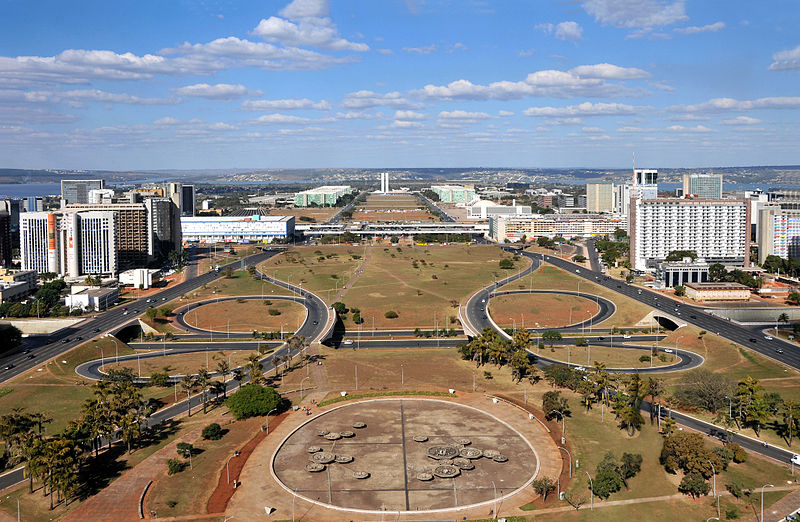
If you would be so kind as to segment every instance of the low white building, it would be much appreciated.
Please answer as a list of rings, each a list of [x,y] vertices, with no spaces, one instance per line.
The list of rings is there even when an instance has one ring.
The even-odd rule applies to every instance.
[[[531,207],[512,204],[511,206],[505,205],[500,205],[491,201],[485,200],[478,200],[470,203],[468,207],[468,219],[486,219],[492,216],[530,214],[531,212]]]
[[[228,216],[224,217],[181,217],[182,236],[184,240],[190,242],[231,242],[235,243],[266,242],[276,239],[284,239],[294,235],[295,225],[295,216],[265,216],[256,214],[249,217]]]
[[[153,279],[153,275],[159,271],[155,269],[138,268],[125,271],[119,274],[119,283],[123,285],[130,285],[135,288],[144,289],[149,289],[152,285]]]
[[[489,224],[490,229],[489,233],[491,238],[499,243],[507,240],[513,242],[519,241],[523,236],[528,240],[544,236],[551,238],[558,236],[567,238],[576,237],[591,237],[612,234],[617,228],[626,229],[627,221],[623,218],[612,216],[588,214],[548,214],[544,215],[536,214],[522,214],[522,215],[490,217]]]
[[[76,291],[66,296],[65,301],[65,306],[71,310],[75,309],[99,311],[106,309],[118,301],[118,292],[117,288],[93,287],[77,289],[76,286]]]

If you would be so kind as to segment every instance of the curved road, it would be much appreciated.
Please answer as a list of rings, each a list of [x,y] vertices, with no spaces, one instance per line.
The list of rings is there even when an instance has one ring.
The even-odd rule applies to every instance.
[[[519,290],[497,291],[489,294],[489,299],[503,295],[526,294],[550,294],[569,295],[584,298],[588,300],[594,300],[599,307],[599,311],[591,318],[581,322],[559,327],[540,328],[538,329],[528,328],[528,330],[534,333],[541,332],[548,330],[563,331],[576,331],[591,327],[595,324],[599,323],[608,319],[616,312],[616,307],[613,302],[605,298],[591,294],[581,293],[575,291],[563,290],[530,289],[528,290]],[[481,324],[481,330],[486,326],[491,326],[488,315],[484,313],[481,317],[477,318],[477,322]],[[487,301],[486,305],[490,305],[490,301]]]
[[[218,302],[231,301],[242,299],[247,300],[283,300],[296,302],[306,307],[307,313],[306,318],[303,325],[310,320],[313,326],[318,325],[320,321],[324,321],[326,319],[317,315],[311,318],[311,312],[307,304],[307,299],[303,297],[291,296],[280,296],[270,295],[266,296],[255,295],[251,296],[240,296],[222,297],[204,300],[188,304],[183,306],[176,311],[176,320],[180,327],[190,332],[197,334],[204,334],[208,335],[212,333],[221,336],[225,336],[228,332],[204,329],[189,324],[186,320],[186,316],[191,311],[206,305],[213,304]],[[236,338],[252,338],[252,331],[248,332],[235,331],[229,333]],[[298,330],[298,332],[302,330],[302,325]],[[316,315],[318,310],[313,310]]]

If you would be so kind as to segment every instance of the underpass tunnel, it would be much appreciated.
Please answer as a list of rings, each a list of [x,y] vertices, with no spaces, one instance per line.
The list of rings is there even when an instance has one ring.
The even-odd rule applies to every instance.
[[[668,331],[674,331],[683,326],[683,324],[679,324],[671,318],[666,316],[660,315],[653,315],[653,318],[659,325],[661,327]]]

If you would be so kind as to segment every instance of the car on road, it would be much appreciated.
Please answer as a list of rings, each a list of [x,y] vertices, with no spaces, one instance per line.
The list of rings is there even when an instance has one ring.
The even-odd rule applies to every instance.
[[[92,331],[96,333],[100,332],[100,328],[96,328]]]
[[[123,310],[123,315],[128,315],[129,313],[126,309],[124,312]]]
[[[31,353],[26,356],[27,359],[31,359],[35,358],[35,354],[33,354]]]
[[[750,338],[749,341],[752,343],[756,343],[757,341],[758,340],[754,338]]]
[[[692,319],[696,319],[696,316],[694,315],[690,315],[691,320]]]
[[[348,339],[343,342],[344,345],[351,345],[353,344],[353,340],[352,339]]]
[[[83,337],[82,336],[78,336],[75,338],[78,342],[79,341],[83,340]]]
[[[148,298],[146,301],[148,303],[154,302],[153,301],[153,299]]]
[[[778,349],[775,349],[775,352],[779,354],[783,354],[784,352],[784,350],[780,348],[776,348]]]
[[[318,321],[316,320],[314,320],[313,323],[313,325],[318,325]]]
[[[587,370],[583,367],[581,366],[577,366],[573,368],[575,369],[573,370],[581,372],[585,372]]]
[[[31,352],[31,350],[29,349],[27,349],[22,352],[23,354],[27,354]]]
[[[791,457],[790,462],[796,465],[800,465],[800,454],[796,454]]]
[[[14,366],[13,364],[9,364],[4,367],[5,372],[6,371],[8,371],[14,368]]]
[[[161,301],[162,299],[162,301],[166,301],[166,297],[162,297]]]
[[[674,350],[672,349],[666,348],[662,350],[666,353],[674,353]]]
[[[628,334],[624,334],[623,337],[625,339],[629,339],[632,337]]]
[[[768,335],[765,335],[764,338],[766,340],[773,340],[773,337]]]
[[[63,344],[65,344],[71,341],[70,340],[69,338],[63,338],[61,342]]]

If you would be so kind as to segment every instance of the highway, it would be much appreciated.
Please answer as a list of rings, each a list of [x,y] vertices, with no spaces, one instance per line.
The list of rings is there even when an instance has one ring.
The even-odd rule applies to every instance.
[[[0,375],[0,384],[51,359],[105,332],[115,331],[126,324],[131,323],[150,306],[157,306],[168,301],[171,301],[220,277],[220,272],[209,271],[171,287],[165,289],[146,298],[140,298],[98,313],[92,318],[48,336],[28,337],[19,349],[0,358],[0,367],[14,366],[9,370],[4,370]],[[279,253],[281,249],[265,249],[264,251],[226,265],[233,267],[242,266],[246,268],[257,264]],[[147,303],[148,298],[153,303]],[[29,349],[29,354],[23,353]]]

